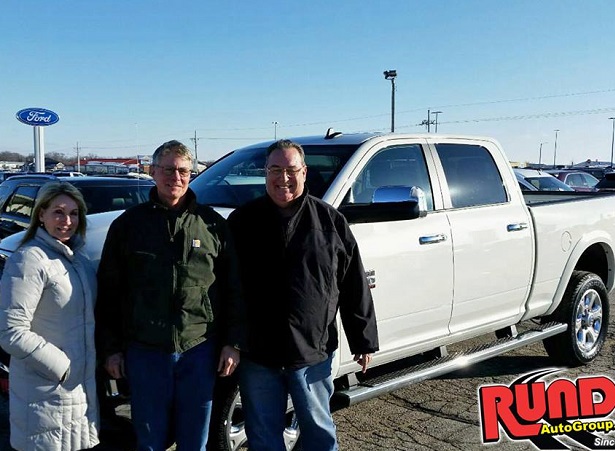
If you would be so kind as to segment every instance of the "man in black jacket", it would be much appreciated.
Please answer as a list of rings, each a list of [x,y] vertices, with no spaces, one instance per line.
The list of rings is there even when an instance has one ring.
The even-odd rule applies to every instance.
[[[287,398],[290,393],[298,420],[304,449],[324,451],[337,449],[335,428],[328,403],[333,392],[332,361],[338,342],[336,315],[338,308],[353,357],[365,371],[371,360],[371,354],[378,350],[377,328],[373,303],[356,242],[344,217],[328,204],[308,194],[305,184],[307,170],[303,148],[289,140],[279,140],[268,148],[266,166],[266,195],[248,203],[229,216],[229,224],[236,240],[248,319],[248,350],[244,352],[240,369],[240,387],[246,422],[246,430],[251,450],[285,450],[283,439]]]

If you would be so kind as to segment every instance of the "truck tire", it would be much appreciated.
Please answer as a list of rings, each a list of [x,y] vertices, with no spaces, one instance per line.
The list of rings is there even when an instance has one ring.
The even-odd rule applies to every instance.
[[[553,314],[543,318],[543,323],[554,321],[568,324],[568,328],[564,333],[545,339],[543,343],[547,354],[558,363],[570,366],[577,366],[589,363],[596,357],[602,348],[606,338],[609,321],[609,303],[608,294],[603,282],[596,274],[583,271],[574,271],[560,304]]]
[[[245,424],[238,384],[237,377],[218,378],[216,384],[210,426],[208,445],[207,450],[226,451],[232,451],[249,448],[245,428]],[[293,408],[289,398],[287,413],[287,426],[284,432],[284,440],[287,450],[299,451],[300,447],[298,440],[300,434]]]

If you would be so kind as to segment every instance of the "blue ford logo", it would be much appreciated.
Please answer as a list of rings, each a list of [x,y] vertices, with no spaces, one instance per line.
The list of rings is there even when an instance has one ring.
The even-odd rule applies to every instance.
[[[54,124],[59,121],[59,116],[54,112],[46,109],[40,108],[28,108],[20,110],[16,114],[16,118],[21,122],[28,125],[35,126],[46,126]]]

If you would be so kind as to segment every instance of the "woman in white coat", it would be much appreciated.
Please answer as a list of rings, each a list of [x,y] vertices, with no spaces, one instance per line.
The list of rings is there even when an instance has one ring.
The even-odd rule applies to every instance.
[[[10,388],[10,440],[12,447],[20,451],[39,450],[69,451],[91,448],[98,444],[99,417],[95,378],[94,307],[96,288],[95,270],[83,249],[86,229],[86,207],[82,195],[72,184],[54,181],[46,184],[41,188],[33,210],[31,223],[18,250],[8,259],[0,283],[0,346],[11,355],[9,382]]]

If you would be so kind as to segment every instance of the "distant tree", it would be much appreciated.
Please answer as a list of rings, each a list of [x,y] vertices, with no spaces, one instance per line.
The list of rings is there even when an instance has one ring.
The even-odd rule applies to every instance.
[[[26,156],[23,155],[15,152],[5,151],[1,152],[0,153],[0,161],[11,161],[22,162],[26,161]]]
[[[66,164],[75,159],[72,156],[68,157],[64,153],[58,152],[47,152],[44,157],[51,159],[51,160],[55,160],[64,164]]]

